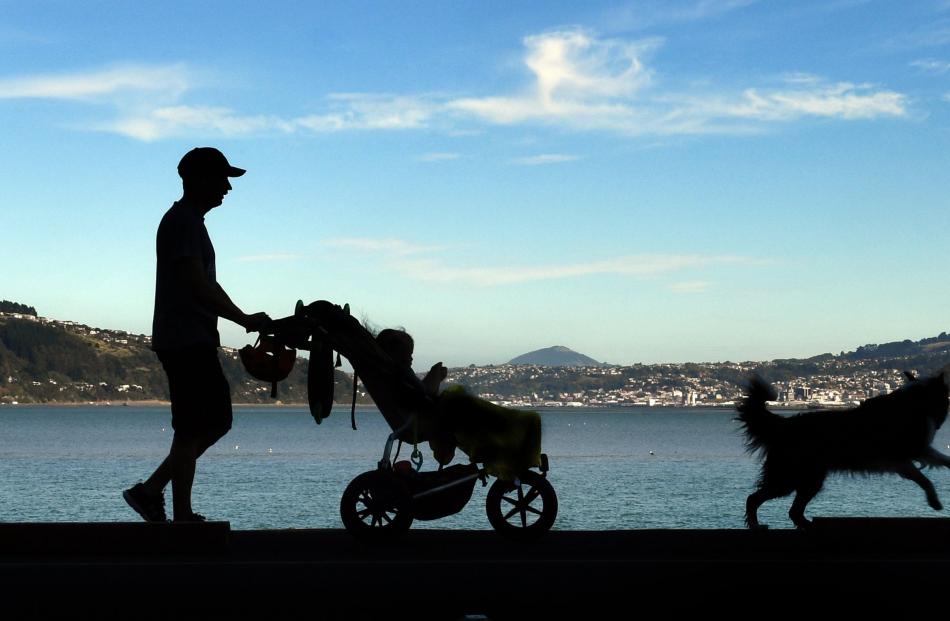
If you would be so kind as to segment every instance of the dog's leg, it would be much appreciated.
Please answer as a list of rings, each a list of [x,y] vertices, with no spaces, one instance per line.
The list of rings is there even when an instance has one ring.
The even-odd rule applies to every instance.
[[[901,466],[897,471],[900,476],[916,483],[925,492],[928,503],[934,510],[942,510],[942,505],[936,491],[931,481],[918,469],[912,463],[908,463]]]
[[[920,460],[931,466],[941,466],[950,468],[950,457],[941,453],[932,447],[928,447]]]
[[[773,487],[764,486],[755,492],[749,495],[746,502],[746,512],[745,517],[746,525],[751,529],[767,528],[767,526],[760,525],[757,518],[757,510],[766,501],[787,495],[792,490],[785,490]]]
[[[811,527],[811,521],[805,517],[804,512],[807,505],[822,489],[824,477],[820,479],[812,481],[800,486],[796,490],[796,494],[789,512],[789,517],[798,528],[803,529],[807,529]]]

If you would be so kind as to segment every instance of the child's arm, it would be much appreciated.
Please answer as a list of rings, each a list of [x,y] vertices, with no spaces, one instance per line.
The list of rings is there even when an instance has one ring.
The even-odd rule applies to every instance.
[[[427,394],[434,396],[438,395],[440,383],[447,377],[447,370],[443,365],[441,361],[432,366],[430,370],[422,381],[424,387]]]

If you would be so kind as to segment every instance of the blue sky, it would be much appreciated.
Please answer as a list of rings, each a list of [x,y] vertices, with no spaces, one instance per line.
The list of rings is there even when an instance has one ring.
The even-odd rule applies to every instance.
[[[150,329],[154,274],[154,233],[161,215],[180,194],[176,162],[192,146],[215,145],[247,173],[206,221],[217,251],[219,280],[244,311],[288,315],[296,299],[344,301],[377,326],[403,326],[416,336],[418,366],[500,363],[529,350],[560,344],[612,363],[773,359],[852,349],[861,344],[934,335],[950,327],[947,235],[950,218],[950,2],[688,0],[677,2],[287,2],[253,3],[0,2],[0,223],[0,297],[35,305],[42,315],[147,333]],[[249,337],[222,320],[222,340],[238,347]]]

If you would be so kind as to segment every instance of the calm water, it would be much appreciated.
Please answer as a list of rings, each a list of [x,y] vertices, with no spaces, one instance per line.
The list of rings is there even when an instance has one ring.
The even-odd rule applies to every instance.
[[[544,430],[543,449],[551,458],[550,479],[558,494],[560,507],[556,529],[705,528],[741,528],[745,496],[753,489],[758,465],[744,453],[731,410],[612,410],[542,410]],[[229,520],[236,529],[342,527],[338,511],[339,498],[348,482],[360,472],[376,467],[388,429],[375,410],[358,411],[359,431],[349,429],[349,410],[340,407],[319,427],[304,409],[236,409],[234,429],[200,461],[194,493],[194,508],[210,518]],[[162,407],[0,407],[0,521],[132,521],[138,519],[121,498],[121,491],[139,479],[145,479],[166,454],[171,438],[168,411]],[[866,479],[830,478],[825,490],[809,507],[810,516],[938,516],[926,506],[922,492],[913,484],[891,475]],[[417,522],[413,528],[490,528],[483,508],[486,491],[478,485],[471,501],[460,514],[432,522]],[[789,497],[768,503],[760,511],[760,519],[774,528],[788,528]],[[950,472],[931,470],[928,475],[950,502]],[[946,452],[950,434],[943,430],[934,444]],[[427,453],[426,469],[434,467]]]

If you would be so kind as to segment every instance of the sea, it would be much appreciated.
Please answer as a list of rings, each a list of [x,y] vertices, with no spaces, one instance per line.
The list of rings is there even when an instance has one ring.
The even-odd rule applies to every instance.
[[[550,461],[549,479],[557,492],[559,509],[555,530],[685,529],[742,529],[745,497],[753,490],[759,469],[755,458],[746,453],[732,410],[691,408],[542,409],[543,449]],[[200,459],[193,495],[194,509],[211,519],[229,521],[234,529],[342,528],[338,502],[349,480],[374,467],[381,456],[389,429],[375,408],[357,409],[357,430],[351,430],[349,409],[340,406],[318,427],[304,407],[235,407],[234,429]],[[173,435],[167,406],[76,406],[0,405],[0,522],[136,521],[139,517],[123,502],[121,491],[147,477],[166,455]],[[943,516],[929,508],[919,487],[894,475],[855,477],[841,475],[830,477],[823,492],[808,507],[808,516]],[[478,484],[471,500],[460,513],[434,521],[414,523],[413,528],[490,529],[484,508],[487,489]],[[760,520],[773,528],[792,528],[787,516],[791,497],[767,502],[760,511]],[[950,498],[950,470],[928,470],[938,491]],[[950,440],[949,425],[937,435],[934,446],[946,453]],[[424,471],[436,466],[424,447]],[[407,457],[412,447],[402,447],[402,457]]]

